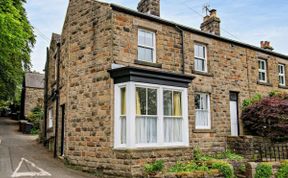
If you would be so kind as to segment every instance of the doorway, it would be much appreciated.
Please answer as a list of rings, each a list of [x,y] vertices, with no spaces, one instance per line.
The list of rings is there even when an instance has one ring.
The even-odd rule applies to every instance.
[[[230,113],[231,129],[231,136],[239,136],[239,125],[238,108],[238,93],[236,92],[230,92]]]
[[[61,105],[61,112],[62,110],[61,114],[62,112],[61,117],[61,156],[64,156],[64,147],[65,131],[65,104],[63,105]]]

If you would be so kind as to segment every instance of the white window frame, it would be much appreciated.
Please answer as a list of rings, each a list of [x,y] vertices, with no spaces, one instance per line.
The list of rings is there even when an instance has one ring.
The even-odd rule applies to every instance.
[[[266,83],[267,81],[267,61],[263,59],[259,59],[258,64],[259,65],[259,62],[261,63],[261,62],[265,63],[264,64],[264,69],[259,68],[261,67],[261,64],[260,65],[259,67],[258,65],[258,79],[261,83],[262,82]],[[260,73],[264,73],[265,75],[265,80],[260,79],[259,75]]]
[[[127,83],[115,84],[114,89],[115,94],[114,99],[114,148],[122,148],[126,149],[141,148],[166,147],[185,146],[189,146],[189,133],[188,110],[188,101],[187,88],[176,87],[144,83],[134,82],[125,82]],[[142,144],[136,144],[136,129],[135,131],[136,123],[135,119],[136,115],[136,87],[140,87],[147,88],[157,89],[157,110],[158,114],[157,127],[157,143]],[[171,143],[164,143],[164,122],[163,91],[165,90],[180,91],[182,99],[182,115],[183,119],[182,126],[183,130],[182,137],[183,142]],[[126,94],[126,144],[121,144],[121,128],[120,117],[121,107],[120,90],[122,87],[126,87],[126,93],[129,93],[129,98]]]
[[[48,128],[53,128],[53,108],[50,108],[48,111]]]
[[[207,55],[207,45],[199,43],[195,43],[194,46],[194,69],[195,71],[207,73],[208,71],[208,66],[207,62],[208,64]],[[205,57],[203,58],[196,55],[195,47],[198,46],[204,47],[205,53]],[[196,59],[203,60],[204,60],[204,70],[197,70],[196,65]]]
[[[196,93],[194,97],[196,97],[196,95],[201,95],[199,96],[203,95],[202,96],[204,95],[208,97],[207,100],[208,120],[208,124],[205,128],[205,126],[198,126],[197,123],[197,117],[196,119],[197,115],[196,112],[199,111],[204,111],[201,109],[196,109],[196,107],[195,108],[195,129],[211,129],[211,116],[210,101],[210,94],[208,93],[203,93],[199,92],[197,93]],[[195,105],[196,106],[196,102]],[[195,98],[194,99],[195,101]]]
[[[279,78],[279,85],[281,86],[285,86],[286,84],[286,80],[285,73],[286,75],[285,69],[285,65],[283,64],[278,64],[278,68]],[[283,82],[285,83],[281,83],[280,78],[283,77]],[[279,71],[279,67],[280,68],[282,68],[283,72],[284,73],[281,73],[281,69]]]
[[[152,49],[153,53],[152,52],[153,57],[152,57],[152,63],[156,63],[156,35],[154,31],[149,30],[141,28],[139,28],[138,31],[138,40],[137,45],[138,43],[137,52],[138,50],[137,54],[137,59],[140,61],[151,62],[151,61],[147,61],[146,59],[142,59],[138,58],[139,57],[138,52],[139,52],[138,48],[140,47],[150,49]],[[139,43],[140,39],[139,41],[139,33],[140,31],[146,33],[152,33],[153,42],[153,46],[147,46]]]

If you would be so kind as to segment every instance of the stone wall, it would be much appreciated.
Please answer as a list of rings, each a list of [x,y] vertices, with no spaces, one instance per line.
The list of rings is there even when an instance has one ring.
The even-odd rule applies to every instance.
[[[68,9],[61,37],[60,86],[60,105],[65,104],[66,108],[65,125],[65,156],[70,164],[80,165],[86,171],[96,172],[104,176],[127,177],[141,175],[145,163],[158,159],[162,159],[171,164],[179,160],[188,160],[192,158],[192,149],[197,146],[206,151],[219,151],[224,150],[227,136],[231,134],[229,103],[229,91],[239,92],[239,103],[258,92],[265,94],[273,90],[285,90],[278,87],[278,80],[277,63],[281,62],[288,65],[288,61],[271,55],[212,38],[208,38],[189,31],[184,31],[184,65],[182,61],[182,49],[181,34],[175,26],[166,25],[112,10],[108,4],[93,1],[71,0]],[[156,149],[117,150],[113,149],[114,137],[114,86],[107,70],[111,68],[112,63],[141,67],[170,72],[190,74],[197,76],[188,88],[189,115],[189,128],[190,148]],[[137,64],[137,35],[139,27],[156,31],[157,59],[158,67],[154,67]],[[204,92],[209,93],[211,102],[210,106],[212,125],[212,129],[206,130],[195,130],[195,110],[194,97],[196,92]],[[208,74],[194,72],[194,43],[202,43],[207,45],[208,51]],[[269,69],[269,81],[272,85],[263,85],[257,84],[258,72],[258,58],[268,59]],[[53,75],[49,74],[49,80],[53,81]],[[53,62],[50,70],[53,74]]]
[[[251,136],[241,136],[237,137],[229,136],[231,137],[227,137],[227,148],[238,154],[243,155],[246,159],[251,160],[259,159],[259,154],[257,150],[258,150],[259,146],[264,145],[262,144],[268,145],[266,144],[271,144],[271,141],[268,139],[263,137]]]
[[[31,110],[37,106],[43,107],[44,101],[43,97],[44,95],[44,90],[40,88],[27,88],[29,87],[25,88],[25,103],[24,116],[27,117],[31,111]]]

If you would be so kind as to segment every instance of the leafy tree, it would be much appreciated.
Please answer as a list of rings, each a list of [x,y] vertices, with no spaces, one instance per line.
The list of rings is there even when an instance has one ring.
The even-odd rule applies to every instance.
[[[243,120],[244,126],[251,134],[270,138],[275,141],[287,140],[288,138],[287,134],[288,126],[288,94],[282,93],[277,94],[270,94],[269,96],[265,97],[249,106],[246,107],[242,112],[242,116],[241,116]]]
[[[30,53],[32,48],[35,43],[35,36],[33,33],[33,28],[30,24],[27,18],[26,12],[23,6],[26,1],[24,0],[1,0],[0,3],[0,100],[10,100],[14,99],[17,88],[21,83],[22,78],[24,70],[29,70],[31,65],[30,60]]]

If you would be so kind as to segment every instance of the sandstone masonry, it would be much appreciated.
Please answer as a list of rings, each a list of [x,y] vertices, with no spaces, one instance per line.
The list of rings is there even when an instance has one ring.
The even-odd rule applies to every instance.
[[[134,177],[142,175],[143,165],[156,159],[161,159],[171,165],[179,160],[188,160],[192,158],[193,148],[198,147],[207,151],[217,151],[225,149],[226,136],[231,136],[230,106],[230,92],[236,92],[238,96],[238,111],[243,100],[252,96],[257,93],[266,94],[273,90],[287,91],[287,86],[279,86],[278,63],[288,65],[288,56],[264,49],[220,37],[220,31],[212,34],[190,28],[164,20],[147,13],[149,10],[142,11],[142,13],[116,5],[95,1],[85,0],[70,0],[61,37],[57,35],[52,36],[46,68],[47,76],[47,110],[53,110],[53,126],[47,129],[47,139],[56,137],[57,142],[53,149],[59,157],[63,155],[71,164],[79,165],[86,171],[91,171],[103,177]],[[194,76],[194,80],[189,84],[187,89],[189,137],[189,146],[130,148],[116,149],[114,144],[115,122],[117,118],[114,117],[116,107],[114,103],[115,95],[115,80],[110,75],[108,71],[112,69],[112,65],[132,67],[175,75]],[[155,32],[156,63],[149,63],[138,60],[138,29],[146,29]],[[210,100],[211,129],[195,129],[195,97],[196,93],[209,93]],[[194,56],[194,44],[202,44],[206,46],[207,56],[207,73],[195,71]],[[267,60],[267,82],[258,82],[258,63],[259,59]],[[244,134],[241,121],[239,121],[240,135]],[[219,27],[220,21],[218,25],[212,24],[209,29]],[[56,116],[56,102],[58,98],[58,115]],[[48,126],[49,118],[47,112],[46,122]],[[59,83],[57,84],[57,74],[59,74]],[[142,2],[151,5],[151,1]],[[57,42],[61,46],[57,51]],[[57,63],[59,67],[57,72]]]

